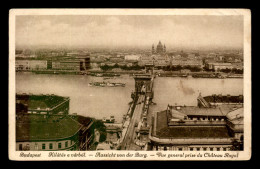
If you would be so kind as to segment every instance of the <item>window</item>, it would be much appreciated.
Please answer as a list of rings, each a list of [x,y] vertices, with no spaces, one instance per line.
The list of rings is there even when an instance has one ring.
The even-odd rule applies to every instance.
[[[19,150],[22,150],[23,147],[22,144],[19,144]]]
[[[30,150],[30,145],[28,143],[26,146],[26,150]]]
[[[193,148],[190,148],[190,151],[193,151]]]
[[[35,147],[35,150],[38,150],[38,144],[36,142],[34,149]]]
[[[42,144],[42,148],[44,151],[45,147],[45,144]]]
[[[210,151],[213,151],[213,148],[210,148]]]
[[[220,151],[220,148],[217,148],[217,151]]]
[[[53,144],[51,142],[49,145],[49,149],[53,149]]]
[[[200,148],[198,146],[197,151],[200,151]]]
[[[62,146],[61,143],[59,143],[58,146],[59,150]]]
[[[223,151],[226,151],[226,148],[223,148]]]
[[[179,151],[182,151],[182,148],[178,148]]]
[[[203,151],[207,151],[207,148],[203,148]]]
[[[68,141],[65,142],[65,147],[68,147]]]
[[[205,117],[203,117],[203,120],[205,120]]]

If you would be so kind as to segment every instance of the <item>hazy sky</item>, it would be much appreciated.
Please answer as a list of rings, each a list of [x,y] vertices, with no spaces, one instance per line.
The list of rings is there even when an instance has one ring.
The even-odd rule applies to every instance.
[[[166,44],[167,48],[184,47],[192,48],[207,47],[232,47],[239,48],[243,46],[243,16],[157,16],[97,16],[16,16],[16,46],[53,45],[80,46],[106,46],[110,47],[131,46],[150,46],[154,43],[156,46],[159,40]]]

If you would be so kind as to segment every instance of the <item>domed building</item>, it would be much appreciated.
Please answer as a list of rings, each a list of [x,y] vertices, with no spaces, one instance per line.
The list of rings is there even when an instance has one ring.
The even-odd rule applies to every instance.
[[[163,53],[164,51],[163,46],[160,40],[157,46],[156,52],[159,53]]]
[[[166,53],[166,48],[165,43],[163,46],[160,40],[156,48],[156,52],[155,52],[154,45],[152,45],[152,53],[155,54],[156,53],[157,54],[162,54]]]

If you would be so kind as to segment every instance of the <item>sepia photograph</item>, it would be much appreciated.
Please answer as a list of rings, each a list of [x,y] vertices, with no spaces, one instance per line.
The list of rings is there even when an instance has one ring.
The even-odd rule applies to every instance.
[[[9,158],[13,160],[198,160],[249,160],[251,156],[251,17],[250,10],[242,9],[11,9],[9,15]]]

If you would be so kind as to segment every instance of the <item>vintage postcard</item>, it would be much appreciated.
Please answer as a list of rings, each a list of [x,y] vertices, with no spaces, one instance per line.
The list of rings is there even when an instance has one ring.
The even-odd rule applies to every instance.
[[[11,9],[9,15],[9,159],[21,161],[70,160],[161,160],[250,160],[252,151],[251,142],[251,12],[247,9]]]

